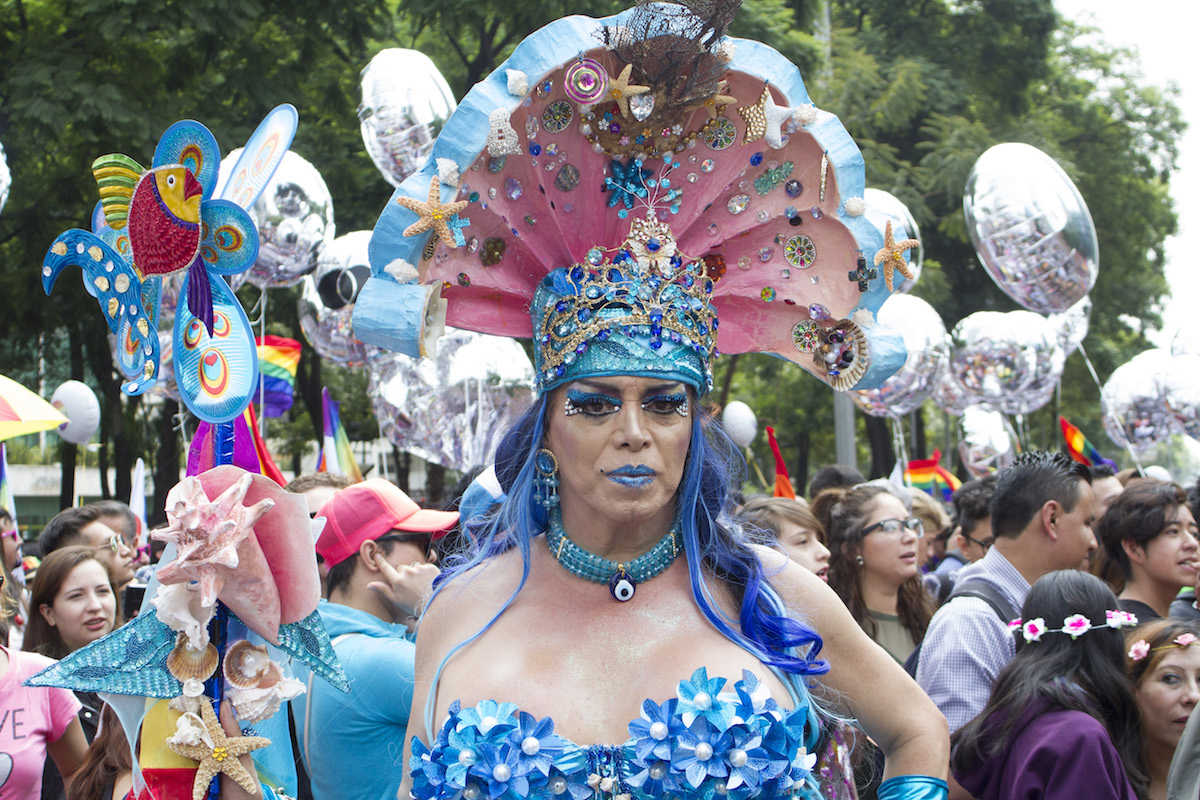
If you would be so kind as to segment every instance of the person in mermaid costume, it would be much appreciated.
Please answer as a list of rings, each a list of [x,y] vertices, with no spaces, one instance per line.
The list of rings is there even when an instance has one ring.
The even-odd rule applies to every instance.
[[[900,667],[862,631],[827,585],[777,552],[748,544],[723,517],[740,457],[704,406],[716,352],[769,352],[797,363],[839,390],[877,385],[904,360],[899,334],[875,325],[875,313],[889,294],[891,269],[906,269],[905,253],[864,217],[862,156],[837,118],[811,105],[796,67],[763,44],[724,36],[737,4],[644,5],[607,19],[568,16],[528,36],[503,65],[470,92],[446,123],[427,166],[403,184],[378,220],[371,246],[373,275],[356,304],[355,334],[374,344],[414,353],[430,346],[430,331],[443,323],[491,334],[532,337],[539,398],[498,447],[495,471],[507,496],[492,517],[471,531],[474,547],[444,571],[420,622],[403,799],[465,800],[821,797],[814,766],[827,705],[856,720],[886,755],[883,800],[945,798],[948,742],[945,720]]]

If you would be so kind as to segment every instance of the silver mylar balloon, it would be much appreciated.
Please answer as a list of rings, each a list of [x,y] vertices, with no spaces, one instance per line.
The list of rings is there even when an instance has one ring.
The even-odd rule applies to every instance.
[[[998,410],[1004,401],[1025,389],[1035,378],[1037,371],[1037,346],[1043,342],[1045,324],[1044,319],[1030,312],[1000,312],[980,311],[967,316],[956,325],[952,333],[952,348],[949,368],[957,382],[976,400]],[[1029,315],[1017,319],[1011,315]]]
[[[940,381],[946,369],[949,355],[949,338],[939,314],[925,301],[913,295],[892,295],[885,301],[877,316],[878,323],[885,327],[901,331],[907,353],[906,362],[878,388],[850,392],[852,397],[862,411],[875,416],[901,416],[914,410],[928,399]]]
[[[1011,463],[1014,457],[1012,442],[1002,414],[978,405],[965,408],[960,424],[959,453],[964,465],[973,477],[978,478],[1002,468]]]
[[[1130,446],[1136,452],[1146,452],[1155,444],[1182,430],[1181,425],[1168,403],[1169,381],[1174,365],[1170,352],[1162,349],[1152,349],[1139,354],[1115,370],[1103,386],[1101,393],[1101,406],[1104,413],[1104,425],[1109,437],[1120,446]]]
[[[1050,315],[1049,318],[1057,330],[1057,338],[1067,357],[1076,350],[1086,337],[1089,329],[1092,304],[1090,296],[1086,296],[1064,312]]]
[[[496,446],[512,424],[533,404],[533,368],[521,346],[515,340],[449,328],[439,341],[437,358],[416,359],[397,353],[381,353],[369,362],[370,375],[369,390],[382,434],[397,446],[430,461],[461,471],[492,462]]]
[[[1035,363],[1033,377],[1023,390],[1009,394],[1000,400],[998,408],[1006,414],[1024,414],[1031,413],[1049,402],[1061,378],[1067,356],[1059,338],[1060,329],[1057,321],[1026,311],[1012,311],[1007,313],[1012,325],[1027,328],[1030,334],[1029,343],[1035,354]]]
[[[888,192],[873,188],[866,188],[863,197],[866,207],[865,217],[880,231],[884,230],[888,221],[892,222],[894,239],[913,238],[921,244],[909,251],[909,268],[913,275],[912,279],[904,277],[899,271],[894,273],[894,291],[900,293],[909,293],[920,278],[924,257],[923,242],[919,228],[911,212],[905,204]]]
[[[931,397],[934,403],[942,410],[954,416],[962,416],[966,408],[976,403],[977,399],[972,395],[959,383],[948,364],[940,379],[934,388]]]
[[[456,108],[455,99],[443,76],[431,60],[421,52],[408,49],[391,48],[380,51],[361,72],[362,101],[358,109],[362,136],[367,152],[388,182],[396,186],[422,166],[443,123]]]
[[[7,164],[6,156],[2,144],[0,144],[0,212],[2,212],[7,200],[11,184],[11,173]]]
[[[348,366],[358,366],[364,363],[366,356],[366,345],[353,336],[352,315],[359,290],[371,274],[367,251],[372,231],[355,231],[336,238],[323,249],[315,272],[303,279],[299,310],[300,324],[306,338],[321,357]]]
[[[258,228],[260,239],[260,248],[255,264],[234,282],[236,287],[243,279],[261,288],[292,286],[316,268],[321,249],[336,236],[332,200],[326,184],[314,166],[294,151],[288,151],[262,194],[249,211]],[[221,162],[231,170],[241,152],[236,149]]]
[[[1194,439],[1200,440],[1200,355],[1192,353],[1173,354],[1170,364],[1169,371],[1165,379],[1167,405],[1175,417],[1183,432]]]
[[[1053,159],[1030,145],[1015,143],[995,145],[980,156],[968,177],[963,200],[967,227],[981,263],[998,286],[1024,308],[1044,314],[1064,311],[1084,297],[1095,283],[1099,269],[1096,231],[1087,206],[1072,181]]]

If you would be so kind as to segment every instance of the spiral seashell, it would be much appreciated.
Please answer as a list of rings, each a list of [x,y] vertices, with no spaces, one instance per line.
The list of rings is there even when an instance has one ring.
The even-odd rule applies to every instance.
[[[167,658],[167,669],[177,679],[184,682],[192,679],[202,681],[207,680],[215,671],[220,661],[218,651],[211,643],[206,645],[204,649],[198,650],[188,647],[186,634],[180,633],[177,638],[176,645]]]
[[[265,647],[256,645],[244,640],[239,640],[228,647],[223,666],[223,672],[228,685],[238,688],[268,688],[278,683],[283,677],[282,671],[270,658]]]

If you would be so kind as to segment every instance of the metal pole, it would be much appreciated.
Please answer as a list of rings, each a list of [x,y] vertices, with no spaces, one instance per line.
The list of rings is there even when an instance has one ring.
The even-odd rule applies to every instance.
[[[855,442],[855,410],[853,402],[847,393],[834,391],[833,396],[833,401],[836,454],[836,460],[838,464],[857,468],[857,454]]]

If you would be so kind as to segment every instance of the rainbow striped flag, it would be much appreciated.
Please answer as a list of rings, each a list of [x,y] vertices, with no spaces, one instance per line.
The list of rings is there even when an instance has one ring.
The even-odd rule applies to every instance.
[[[227,424],[233,425],[233,450],[231,463],[250,472],[265,475],[281,485],[285,485],[287,481],[271,456],[265,442],[259,434],[253,404],[248,404],[242,415]],[[186,475],[196,475],[213,468],[217,465],[214,436],[215,424],[201,421],[189,446]]]
[[[317,472],[328,472],[346,475],[353,483],[364,480],[353,455],[345,429],[340,421],[339,404],[331,399],[327,388],[322,388],[323,415],[323,439],[316,469]]]
[[[262,387],[262,415],[267,418],[282,416],[292,406],[295,381],[301,346],[297,340],[271,335],[255,337],[257,347]]]
[[[961,485],[961,481],[940,465],[941,450],[934,450],[932,458],[921,460],[910,460],[904,472],[904,477],[907,484],[945,502],[949,502],[952,498],[953,494]]]
[[[1089,466],[1104,464],[1116,469],[1116,464],[1112,461],[1103,457],[1095,447],[1086,437],[1080,429],[1060,415],[1059,420],[1062,433],[1068,452],[1072,459]]]

